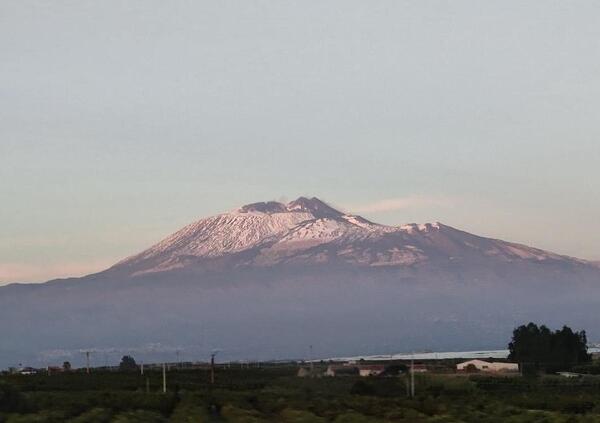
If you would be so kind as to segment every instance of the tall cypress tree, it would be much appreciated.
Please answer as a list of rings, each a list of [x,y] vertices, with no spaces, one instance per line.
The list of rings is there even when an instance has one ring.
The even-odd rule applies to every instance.
[[[591,355],[587,353],[587,339],[585,331],[575,332],[565,325],[561,330],[552,331],[543,325],[539,326],[530,322],[529,324],[520,326],[513,331],[513,336],[509,346],[509,359],[521,363],[522,369],[526,372],[530,370],[543,370],[551,372],[571,369],[575,365],[591,361]]]

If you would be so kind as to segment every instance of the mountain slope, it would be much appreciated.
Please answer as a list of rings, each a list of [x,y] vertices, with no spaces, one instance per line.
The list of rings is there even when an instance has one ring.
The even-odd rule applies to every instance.
[[[190,359],[205,359],[213,348],[221,349],[221,359],[261,359],[305,357],[307,345],[314,345],[317,356],[337,356],[421,350],[458,350],[505,347],[514,326],[532,320],[554,326],[565,324],[588,331],[589,339],[600,339],[600,271],[596,264],[513,243],[473,235],[440,223],[393,226],[378,225],[361,217],[340,212],[317,199],[300,198],[289,203],[267,202],[250,204],[233,211],[194,222],[146,250],[120,262],[105,271],[82,278],[59,280],[37,285],[11,285],[0,288],[0,367],[22,362],[37,365],[59,364],[66,360],[81,362],[80,349],[123,351],[145,361],[174,359],[174,350],[180,350]]]
[[[254,266],[271,266],[292,263],[296,264],[339,263],[364,266],[405,266],[422,264],[434,261],[448,261],[483,262],[496,261],[511,262],[516,260],[551,261],[583,265],[583,261],[512,243],[475,236],[439,223],[393,227],[373,223],[361,217],[342,213],[316,198],[308,199],[302,197],[287,204],[272,202],[250,204],[232,212],[200,220],[184,228],[147,250],[117,264],[113,270],[123,270],[132,275],[206,266],[212,260],[229,256],[230,260],[221,260],[227,267]]]

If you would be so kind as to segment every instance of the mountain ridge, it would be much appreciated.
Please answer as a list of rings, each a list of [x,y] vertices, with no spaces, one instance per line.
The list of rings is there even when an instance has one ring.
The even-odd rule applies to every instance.
[[[270,266],[287,263],[312,264],[337,261],[360,266],[411,266],[434,260],[473,260],[478,256],[479,260],[496,259],[507,261],[518,260],[557,261],[588,265],[587,261],[554,253],[525,245],[474,235],[439,222],[419,224],[412,223],[395,226],[384,225],[372,222],[360,216],[341,212],[315,197],[309,198],[301,197],[286,204],[274,201],[252,203],[228,212],[201,219],[186,226],[147,249],[123,260],[113,266],[111,270],[127,270],[134,276],[146,273],[162,272],[187,267],[200,266],[200,261],[212,260],[244,253],[244,259],[229,261],[228,266]]]

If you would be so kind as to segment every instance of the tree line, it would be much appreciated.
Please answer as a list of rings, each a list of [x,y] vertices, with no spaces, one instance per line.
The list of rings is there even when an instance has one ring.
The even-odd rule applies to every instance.
[[[539,326],[533,323],[517,327],[513,332],[512,339],[509,345],[509,359],[521,364],[521,368],[524,373],[529,373],[541,371],[551,372],[566,371],[570,370],[575,366],[590,362],[592,358],[588,351],[586,331],[576,332],[566,326],[559,330],[552,331],[544,325]]]

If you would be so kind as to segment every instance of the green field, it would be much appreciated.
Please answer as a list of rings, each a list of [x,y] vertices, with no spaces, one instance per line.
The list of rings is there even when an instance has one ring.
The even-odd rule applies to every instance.
[[[143,376],[136,372],[73,372],[50,375],[0,375],[0,422],[20,423],[31,422],[145,422],[367,422],[600,422],[600,377],[592,375],[574,379],[552,376],[529,378],[518,376],[494,377],[481,375],[427,374],[416,375],[416,397],[406,397],[406,380],[403,376],[380,378],[341,377],[301,378],[295,376],[299,367],[291,365],[263,366],[259,368],[217,368],[215,385],[209,385],[208,369],[186,370],[169,370],[168,375],[168,393],[162,394],[162,376],[160,371],[147,371]]]

